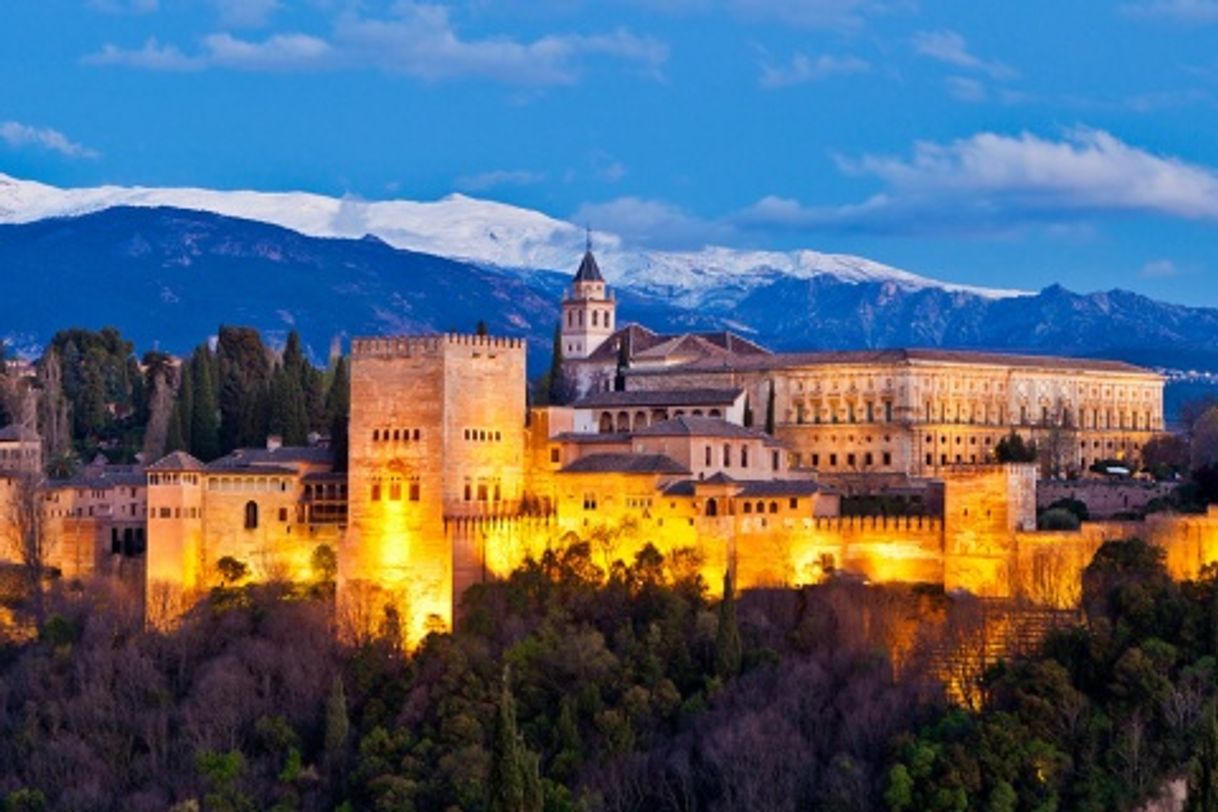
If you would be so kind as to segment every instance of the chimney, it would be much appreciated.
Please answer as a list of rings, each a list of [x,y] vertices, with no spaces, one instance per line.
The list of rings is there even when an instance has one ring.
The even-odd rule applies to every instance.
[[[266,447],[268,451],[275,451],[281,448],[283,445],[282,435],[272,434],[267,437]]]

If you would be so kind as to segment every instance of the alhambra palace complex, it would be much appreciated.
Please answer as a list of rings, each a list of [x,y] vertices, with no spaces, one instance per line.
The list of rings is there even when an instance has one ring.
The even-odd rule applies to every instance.
[[[1046,606],[1069,607],[1079,600],[1081,571],[1103,540],[1138,535],[1166,548],[1172,573],[1185,578],[1218,556],[1218,514],[1085,523],[1079,531],[1036,531],[1036,466],[994,463],[994,446],[1013,430],[1057,454],[1062,468],[1080,472],[1099,459],[1136,459],[1142,446],[1163,428],[1163,379],[1147,370],[1118,362],[914,349],[778,354],[732,333],[659,335],[638,324],[616,325],[615,303],[589,250],[562,304],[564,366],[575,400],[569,407],[526,408],[525,346],[521,340],[463,335],[365,338],[351,346],[351,408],[347,473],[336,472],[329,449],[280,447],[240,450],[207,465],[180,451],[142,468],[100,465],[44,488],[40,502],[53,563],[69,578],[95,573],[137,572],[150,621],[167,622],[220,580],[216,562],[227,555],[247,564],[252,579],[310,579],[312,553],[324,543],[337,553],[339,606],[353,623],[374,623],[390,605],[400,613],[410,640],[450,626],[460,595],[469,585],[502,575],[548,548],[586,539],[605,566],[651,543],[663,551],[693,547],[711,586],[730,568],[739,586],[813,583],[837,571],[879,582],[929,582],[987,597],[1022,597]],[[924,515],[878,518],[841,515],[844,496],[876,493],[910,495],[925,505]],[[39,437],[12,427],[0,431],[0,470],[39,464]],[[15,559],[15,540],[0,535],[0,554]],[[15,491],[11,473],[0,486]]]

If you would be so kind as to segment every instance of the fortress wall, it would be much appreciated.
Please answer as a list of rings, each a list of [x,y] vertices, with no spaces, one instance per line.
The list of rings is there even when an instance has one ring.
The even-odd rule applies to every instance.
[[[408,640],[420,639],[430,616],[433,626],[443,626],[451,616],[452,557],[443,533],[443,506],[447,496],[444,478],[444,337],[432,336],[418,338],[357,340],[352,342],[348,477],[348,527],[339,552],[339,617],[346,633],[355,637],[387,623],[390,609],[399,623],[406,618]],[[421,499],[410,501],[409,486],[417,480]]]

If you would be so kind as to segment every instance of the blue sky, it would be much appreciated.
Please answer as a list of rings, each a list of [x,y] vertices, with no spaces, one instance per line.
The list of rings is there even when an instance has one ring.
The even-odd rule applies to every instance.
[[[0,13],[0,172],[59,185],[190,185],[431,199],[456,191],[535,208],[663,248],[720,244],[849,252],[961,283],[1038,288],[1058,281],[1077,291],[1123,287],[1181,303],[1218,304],[1218,0],[943,2],[892,0],[476,0],[448,3],[311,0],[45,0],[6,3]]]

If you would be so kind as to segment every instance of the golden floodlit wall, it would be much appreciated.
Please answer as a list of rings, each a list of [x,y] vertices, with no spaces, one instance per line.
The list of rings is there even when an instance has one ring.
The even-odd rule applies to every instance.
[[[465,556],[455,560],[444,519],[513,513],[522,495],[524,472],[525,342],[481,336],[447,335],[409,338],[357,339],[352,347],[349,441],[349,523],[339,556],[339,604],[356,634],[383,621],[386,608],[403,621],[407,640],[420,640],[427,632],[451,627],[454,596],[481,576],[482,563]]]

